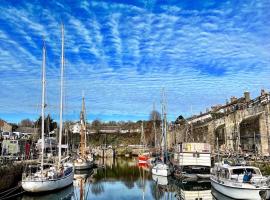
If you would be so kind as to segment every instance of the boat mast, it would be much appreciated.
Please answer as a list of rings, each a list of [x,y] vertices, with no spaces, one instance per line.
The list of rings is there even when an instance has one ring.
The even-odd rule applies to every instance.
[[[162,123],[162,127],[163,143],[163,152],[164,156],[163,161],[164,163],[167,162],[167,135],[166,137],[167,131],[167,126],[166,111],[165,92],[163,87],[162,94],[162,117],[163,115]]]
[[[80,120],[81,124],[80,135],[80,152],[81,156],[85,156],[86,140],[86,132],[85,115],[85,103],[84,96],[83,94],[82,101],[82,106]]]
[[[153,116],[154,114],[153,118],[153,122],[154,134],[154,138],[155,142],[154,145],[156,146],[154,146],[156,150],[157,146],[157,141],[156,126],[156,116],[155,107],[155,103],[153,103]]]
[[[143,146],[143,154],[145,151],[145,142],[144,131],[143,122],[142,120],[141,127],[141,143]]]
[[[62,125],[63,117],[63,83],[64,65],[64,27],[62,23],[61,28],[61,33],[62,39],[61,46],[62,46],[61,53],[61,74],[60,91],[60,119],[59,136],[59,141],[58,158],[58,165],[60,168],[61,160],[61,153],[62,139],[62,135],[63,123]]]
[[[41,155],[42,153],[41,162],[41,171],[43,175],[44,156],[44,132],[45,122],[44,124],[45,116],[44,112],[45,108],[45,77],[46,71],[45,73],[46,55],[45,41],[44,40],[43,49],[43,54],[42,71],[42,97],[41,114],[41,121],[42,119],[41,128],[42,145]]]

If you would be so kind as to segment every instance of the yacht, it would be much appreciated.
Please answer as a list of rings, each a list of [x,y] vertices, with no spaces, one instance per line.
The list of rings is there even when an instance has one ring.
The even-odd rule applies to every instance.
[[[268,199],[270,195],[269,194],[270,188],[268,183],[269,179],[263,176],[259,168],[251,166],[231,166],[227,164],[216,163],[212,171],[211,179],[211,184],[214,189],[220,193],[231,198],[236,199],[254,200],[258,199]]]
[[[46,51],[44,43],[43,50],[42,75],[42,97],[41,116],[42,120],[41,131],[41,136],[42,136],[41,140],[42,144],[41,153],[41,165],[34,168],[32,166],[28,166],[26,170],[22,175],[22,187],[25,191],[30,192],[36,193],[41,192],[45,192],[62,189],[73,183],[74,171],[73,164],[66,161],[69,158],[62,159],[61,153],[62,147],[62,132],[63,126],[62,122],[63,106],[63,80],[64,58],[64,28],[62,24],[62,41],[61,78],[60,115],[59,141],[58,162],[57,164],[48,164],[44,163],[44,153],[45,145],[44,132],[45,106],[46,108],[45,99],[45,59]]]
[[[168,164],[167,151],[167,122],[166,113],[165,98],[165,94],[163,90],[162,111],[162,118],[163,116],[162,123],[162,159],[158,161],[155,162],[151,171],[153,175],[162,176],[170,176],[172,172],[172,168],[170,164]]]

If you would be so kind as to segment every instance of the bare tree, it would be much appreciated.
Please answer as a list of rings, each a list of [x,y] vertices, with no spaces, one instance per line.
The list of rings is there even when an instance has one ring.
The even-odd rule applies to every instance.
[[[102,122],[98,119],[95,119],[92,123],[91,127],[92,125],[92,129],[93,129],[97,132],[95,133],[99,133],[99,132],[102,126]]]
[[[161,115],[158,111],[154,110],[152,111],[151,111],[150,115],[149,119],[150,117],[150,121],[161,121]]]
[[[19,125],[22,127],[33,127],[34,126],[34,122],[32,120],[28,119],[25,119],[21,120],[21,121]]]

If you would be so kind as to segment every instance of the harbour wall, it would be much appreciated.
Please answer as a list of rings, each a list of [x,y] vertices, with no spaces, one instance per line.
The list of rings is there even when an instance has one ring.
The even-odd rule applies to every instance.
[[[178,119],[169,129],[168,143],[171,148],[176,144],[182,142],[207,142],[211,144],[212,150],[219,148],[222,151],[226,151],[230,152],[240,151],[244,153],[253,152],[265,156],[269,156],[270,148],[270,133],[269,129],[270,115],[270,95],[262,89],[260,96],[251,100],[248,92],[244,92],[244,97],[238,98],[232,97],[230,102],[228,102],[224,105],[213,106],[211,110],[186,119],[182,118]]]

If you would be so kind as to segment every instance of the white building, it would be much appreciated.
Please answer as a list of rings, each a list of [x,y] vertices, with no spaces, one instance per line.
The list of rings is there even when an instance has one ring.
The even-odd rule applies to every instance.
[[[71,131],[73,134],[80,133],[81,127],[79,122],[75,123],[71,128]]]

